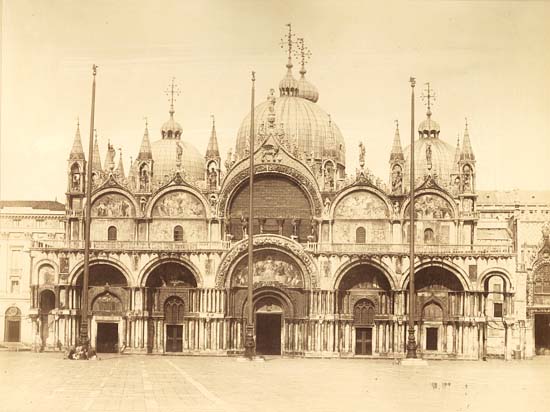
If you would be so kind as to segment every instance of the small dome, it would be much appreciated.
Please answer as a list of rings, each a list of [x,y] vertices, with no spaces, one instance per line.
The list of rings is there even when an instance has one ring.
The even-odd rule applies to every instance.
[[[313,84],[306,80],[303,75],[298,82],[298,97],[306,99],[315,103],[319,100],[319,93],[317,89]]]
[[[183,130],[181,125],[175,121],[173,114],[175,113],[171,110],[169,120],[165,122],[161,128],[161,134],[163,139],[178,139],[181,137]]]
[[[279,83],[279,90],[281,96],[296,96],[298,93],[298,81],[294,77],[292,73],[292,66],[290,62],[287,66],[287,72],[285,76]]]
[[[204,169],[205,165],[203,156],[199,152],[193,145],[187,142],[172,138],[159,140],[151,144],[151,148],[153,160],[153,180],[158,183],[164,182],[173,176],[178,169],[182,169],[189,178],[193,181],[197,181],[204,180]]]
[[[432,113],[429,109],[427,113],[427,118],[420,123],[418,129],[420,136],[427,137],[437,137],[440,132],[440,128],[439,123],[430,118]]]

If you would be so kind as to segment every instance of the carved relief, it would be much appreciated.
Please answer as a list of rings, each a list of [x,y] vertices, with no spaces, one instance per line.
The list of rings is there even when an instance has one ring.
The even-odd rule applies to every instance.
[[[45,265],[41,266],[38,273],[39,273],[39,283],[43,285],[49,285],[54,283],[55,279],[55,272],[53,267],[49,265]]]
[[[92,208],[92,216],[97,217],[131,217],[135,215],[134,207],[130,201],[125,196],[118,194],[108,194],[102,196],[93,203]]]
[[[359,217],[371,219],[384,219],[389,217],[389,212],[385,203],[377,196],[371,193],[364,191],[356,191],[344,197],[338,204],[336,208],[335,215],[336,218],[342,218],[346,219]]]
[[[170,217],[193,218],[198,218],[206,216],[202,202],[193,195],[186,192],[171,192],[164,195],[158,200],[153,208],[152,213],[152,217]]]
[[[278,284],[281,286],[288,287],[303,288],[303,283],[301,271],[293,261],[282,253],[271,250],[262,250],[254,254],[254,274],[253,279],[255,284]],[[232,286],[245,286],[248,281],[248,268],[247,259],[242,259],[235,269],[232,278]]]
[[[415,199],[415,213],[417,219],[453,219],[453,210],[450,204],[446,200],[439,196],[427,194]],[[409,216],[408,205],[404,216]]]

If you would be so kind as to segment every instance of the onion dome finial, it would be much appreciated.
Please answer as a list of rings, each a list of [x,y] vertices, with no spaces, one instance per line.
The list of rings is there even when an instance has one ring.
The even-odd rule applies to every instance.
[[[288,28],[288,32],[281,41],[281,47],[287,52],[288,56],[288,60],[286,65],[287,69],[287,72],[284,78],[280,81],[279,85],[280,95],[283,96],[296,96],[298,93],[298,84],[297,80],[293,77],[292,70],[293,66],[292,61],[293,47],[295,43],[295,35],[292,31],[292,28],[290,22],[286,25]]]

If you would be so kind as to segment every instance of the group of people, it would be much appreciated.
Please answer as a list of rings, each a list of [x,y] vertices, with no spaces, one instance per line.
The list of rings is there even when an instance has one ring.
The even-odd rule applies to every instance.
[[[73,346],[69,347],[66,353],[66,358],[70,360],[99,360],[96,351],[92,347],[82,346],[84,345],[79,345],[75,347]]]

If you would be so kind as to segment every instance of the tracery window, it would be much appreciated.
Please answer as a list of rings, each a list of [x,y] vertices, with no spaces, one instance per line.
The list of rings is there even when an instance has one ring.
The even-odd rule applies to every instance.
[[[370,325],[374,324],[374,317],[375,313],[374,304],[370,300],[366,299],[362,299],[355,305],[354,310],[354,323],[357,325]]]
[[[441,306],[435,303],[429,303],[424,307],[423,312],[423,319],[428,320],[438,321],[443,319],[443,312]]]
[[[550,265],[545,264],[538,268],[535,275],[534,280],[534,292],[540,294],[545,294],[550,293]]]
[[[166,300],[164,311],[165,313],[165,322],[169,324],[176,324],[183,323],[184,313],[184,304],[183,300],[178,297],[174,296]]]

